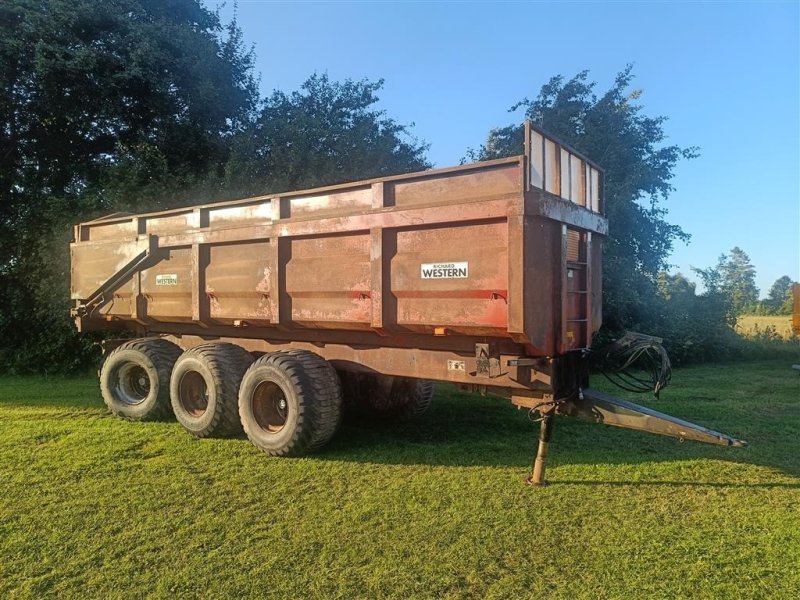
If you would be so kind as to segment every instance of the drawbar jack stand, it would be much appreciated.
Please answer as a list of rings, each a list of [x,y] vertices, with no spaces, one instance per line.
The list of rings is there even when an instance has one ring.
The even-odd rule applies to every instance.
[[[525,479],[525,483],[532,486],[544,486],[548,483],[545,479],[546,462],[550,441],[552,436],[553,422],[554,416],[551,410],[541,416],[540,423],[540,432],[537,453],[533,463],[531,476]]]

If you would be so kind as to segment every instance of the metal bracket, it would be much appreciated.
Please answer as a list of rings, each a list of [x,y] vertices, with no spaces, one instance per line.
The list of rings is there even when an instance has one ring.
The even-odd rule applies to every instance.
[[[499,354],[493,349],[493,344],[485,343],[478,343],[475,345],[476,367],[476,376],[492,378],[500,375],[500,361]]]
[[[532,367],[539,366],[543,359],[539,358],[519,358],[517,359],[509,359],[507,362],[507,366],[522,367]]]
[[[71,312],[73,317],[83,317],[89,314],[97,307],[103,304],[107,301],[106,295],[116,289],[135,273],[143,267],[155,253],[158,248],[158,239],[156,235],[149,234],[147,240],[147,247],[137,255],[121,269],[117,271],[86,298],[79,301],[79,304]]]

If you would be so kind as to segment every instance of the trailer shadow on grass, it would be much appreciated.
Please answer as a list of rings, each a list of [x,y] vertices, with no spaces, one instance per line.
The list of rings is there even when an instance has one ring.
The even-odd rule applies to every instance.
[[[348,416],[336,438],[322,454],[326,459],[404,465],[516,467],[523,471],[530,468],[538,438],[538,424],[531,422],[526,411],[517,410],[501,399],[461,393],[444,385],[428,413],[416,421],[405,423],[376,423]],[[773,412],[746,411],[746,406],[734,411],[722,411],[711,421],[706,414],[692,414],[691,407],[685,403],[676,403],[673,414],[746,439],[751,443],[746,449],[714,446],[582,422],[568,417],[557,417],[548,461],[551,466],[590,464],[642,465],[670,461],[687,461],[706,459],[768,467],[794,477],[800,477],[800,463],[797,459],[796,446],[800,413],[794,413],[792,418]],[[576,485],[674,485],[749,486],[726,469],[719,482],[698,484],[690,481],[559,481]],[[799,483],[754,483],[751,487],[800,487]]]
[[[797,445],[800,434],[800,389],[797,376],[779,362],[703,366],[681,369],[682,385],[670,390],[669,399],[653,408],[748,440],[748,448],[728,448],[678,440],[582,422],[566,417],[557,417],[549,460],[549,466],[591,465],[644,465],[635,474],[636,481],[606,481],[600,473],[597,480],[557,480],[576,485],[618,485],[795,486],[790,482],[744,484],[733,469],[721,469],[717,482],[696,484],[688,474],[685,481],[661,481],[649,466],[665,462],[707,460],[766,467],[800,479],[800,461],[797,457]],[[317,455],[322,460],[405,465],[517,468],[521,475],[529,469],[537,444],[538,425],[529,421],[526,411],[518,411],[503,399],[461,393],[451,386],[441,385],[429,413],[409,423],[376,423],[347,418],[333,441]],[[4,377],[0,382],[0,406],[36,418],[56,419],[111,418],[102,402],[95,376],[75,378]],[[248,443],[243,440],[230,440],[231,444]]]

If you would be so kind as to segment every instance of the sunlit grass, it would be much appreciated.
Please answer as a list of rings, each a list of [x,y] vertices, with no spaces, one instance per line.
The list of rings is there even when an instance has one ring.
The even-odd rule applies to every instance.
[[[793,338],[792,321],[792,315],[743,315],[737,318],[735,329],[737,333],[748,337],[757,336],[762,336],[768,333],[773,333],[776,337],[787,340]]]
[[[553,485],[538,490],[521,484],[533,456],[535,429],[524,414],[501,400],[461,394],[448,387],[440,389],[431,412],[418,422],[395,427],[347,424],[330,447],[316,456],[300,459],[272,459],[256,451],[245,439],[194,440],[175,423],[127,423],[106,414],[93,378],[64,379],[0,378],[0,597],[110,597],[441,598],[645,598],[797,598],[800,573],[800,376],[781,361],[684,368],[675,372],[672,386],[651,406],[750,441],[748,449],[725,449],[561,419],[557,419],[548,475]]]

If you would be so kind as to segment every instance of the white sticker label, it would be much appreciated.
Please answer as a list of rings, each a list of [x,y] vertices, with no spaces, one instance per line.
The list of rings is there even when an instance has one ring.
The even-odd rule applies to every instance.
[[[176,286],[178,282],[177,279],[177,274],[164,274],[156,276],[156,286]]]
[[[443,279],[468,278],[468,262],[452,262],[448,263],[421,263],[421,279]]]
[[[447,363],[448,370],[455,371],[465,371],[465,361],[455,360],[448,360]]]

